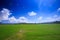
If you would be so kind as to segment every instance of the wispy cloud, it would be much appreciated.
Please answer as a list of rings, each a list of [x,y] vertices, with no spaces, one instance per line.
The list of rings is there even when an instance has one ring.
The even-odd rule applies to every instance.
[[[38,19],[38,23],[49,22],[60,21],[60,17],[57,15],[52,15],[54,16],[46,17],[39,17]]]
[[[43,18],[41,15],[38,19],[38,20],[42,20]]]
[[[55,0],[38,0],[38,5],[40,9],[41,6],[50,7],[57,1]]]
[[[52,16],[55,18],[59,16],[57,15]]]
[[[60,11],[60,9],[59,7],[57,11]]]

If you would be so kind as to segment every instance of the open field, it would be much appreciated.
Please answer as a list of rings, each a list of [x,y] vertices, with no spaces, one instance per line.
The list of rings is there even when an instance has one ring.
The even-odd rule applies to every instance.
[[[0,25],[0,40],[60,40],[60,24],[5,24],[7,25],[3,24],[5,25],[1,24]]]

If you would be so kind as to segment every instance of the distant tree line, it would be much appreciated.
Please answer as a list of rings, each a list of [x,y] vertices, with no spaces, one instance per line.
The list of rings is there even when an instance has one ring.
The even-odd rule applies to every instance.
[[[55,22],[51,22],[39,23],[4,23],[0,22],[0,24],[60,24],[60,21],[53,21]]]
[[[41,24],[60,24],[60,21],[56,21],[52,22],[47,22]]]

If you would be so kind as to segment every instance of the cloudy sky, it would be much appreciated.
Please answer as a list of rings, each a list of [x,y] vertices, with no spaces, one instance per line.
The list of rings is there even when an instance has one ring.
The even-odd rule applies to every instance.
[[[36,23],[47,22],[60,21],[60,0],[0,0],[0,22],[5,23]]]

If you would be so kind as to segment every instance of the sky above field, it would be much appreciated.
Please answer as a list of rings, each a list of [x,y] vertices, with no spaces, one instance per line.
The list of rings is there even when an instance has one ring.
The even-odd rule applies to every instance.
[[[0,22],[5,23],[36,23],[47,22],[60,21],[60,0],[0,0]]]

